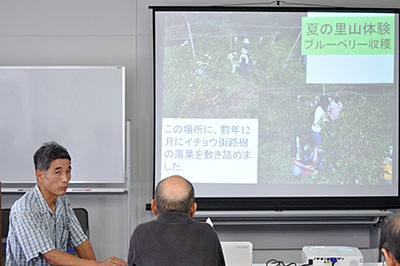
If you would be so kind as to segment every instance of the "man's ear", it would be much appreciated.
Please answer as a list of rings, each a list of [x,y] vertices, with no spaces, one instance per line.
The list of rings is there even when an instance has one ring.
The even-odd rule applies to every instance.
[[[37,180],[38,183],[43,183],[43,179],[44,175],[43,171],[38,169],[38,170],[35,171],[35,173]]]
[[[197,209],[197,204],[198,203],[194,202],[193,203],[190,210],[189,215],[192,219],[193,218]]]
[[[158,212],[156,206],[155,201],[153,198],[151,201],[151,209],[154,215],[157,216],[158,216]]]
[[[383,254],[385,258],[387,265],[388,266],[394,266],[398,265],[398,264],[394,257],[387,249],[383,248],[382,247],[381,251]]]

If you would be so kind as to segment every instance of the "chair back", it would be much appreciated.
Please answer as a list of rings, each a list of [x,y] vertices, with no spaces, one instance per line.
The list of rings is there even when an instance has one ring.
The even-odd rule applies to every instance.
[[[73,208],[73,210],[79,221],[84,232],[89,239],[89,222],[88,213],[86,209],[84,208]]]
[[[7,237],[8,234],[9,220],[10,209],[8,208],[6,209],[2,209],[1,212],[1,226],[2,238]]]

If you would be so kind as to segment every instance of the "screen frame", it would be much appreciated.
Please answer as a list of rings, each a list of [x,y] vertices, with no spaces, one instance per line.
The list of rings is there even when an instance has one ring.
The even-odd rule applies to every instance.
[[[398,182],[398,195],[389,197],[379,197],[375,196],[367,197],[362,196],[352,197],[248,197],[196,197],[196,201],[198,205],[198,210],[205,211],[252,210],[274,210],[278,211],[287,210],[337,210],[360,209],[388,209],[400,207],[400,182]],[[284,7],[278,6],[272,7],[238,6],[149,6],[152,10],[153,34],[153,68],[154,110],[153,175],[153,199],[156,186],[156,155],[158,147],[156,147],[157,128],[156,125],[157,114],[156,81],[157,77],[156,60],[156,12],[210,12],[214,11],[223,12],[346,12],[361,13],[365,12],[388,13],[397,14],[400,18],[400,9],[396,8],[378,8],[336,7]],[[400,35],[400,28],[397,23],[397,41]],[[398,50],[395,59],[399,64],[399,52]],[[398,66],[397,73],[397,80],[400,75],[400,70]],[[150,210],[150,204],[147,204],[145,209]],[[397,132],[399,132],[399,122],[398,124]],[[398,164],[398,155],[397,157],[397,166]],[[398,103],[400,99],[397,99]]]

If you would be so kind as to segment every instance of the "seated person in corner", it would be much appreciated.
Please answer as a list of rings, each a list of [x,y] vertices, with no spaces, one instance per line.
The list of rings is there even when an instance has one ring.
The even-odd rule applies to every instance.
[[[37,184],[13,204],[10,212],[6,254],[6,265],[90,265],[128,265],[122,259],[112,257],[103,262],[96,262],[95,254],[89,241],[83,231],[67,197],[66,192],[71,176],[71,157],[65,148],[54,142],[45,144],[37,150],[33,157],[34,161]],[[66,253],[68,246],[74,247],[80,258]]]
[[[384,256],[388,266],[400,266],[400,215],[398,214],[396,215],[392,215],[386,218],[383,223],[381,230],[380,241],[380,249]]]
[[[162,265],[181,266],[224,266],[225,264],[223,253],[217,234],[211,226],[205,223],[196,221],[192,219],[196,211],[197,205],[194,201],[194,190],[192,184],[187,180],[180,176],[171,176],[161,181],[157,186],[155,194],[155,198],[151,201],[152,212],[157,216],[157,219],[137,226],[132,235],[130,241],[128,260],[128,265],[143,266],[158,266]]]
[[[309,177],[311,170],[322,168],[322,164],[323,152],[317,145],[312,137],[311,132],[304,128],[298,128],[296,131],[293,139],[290,146],[290,153],[292,164],[292,172],[294,176],[298,176]]]

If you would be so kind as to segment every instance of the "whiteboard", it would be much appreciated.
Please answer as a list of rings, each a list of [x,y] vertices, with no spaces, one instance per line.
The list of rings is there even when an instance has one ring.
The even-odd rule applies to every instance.
[[[125,183],[125,106],[124,67],[0,67],[0,182],[5,183],[36,183],[34,172],[33,154],[44,142],[55,141],[67,148],[71,156],[72,174],[71,183]]]

